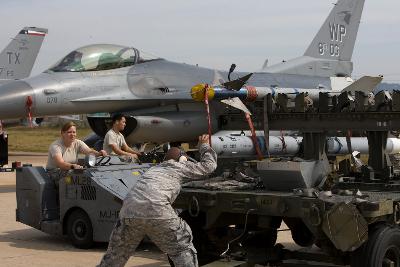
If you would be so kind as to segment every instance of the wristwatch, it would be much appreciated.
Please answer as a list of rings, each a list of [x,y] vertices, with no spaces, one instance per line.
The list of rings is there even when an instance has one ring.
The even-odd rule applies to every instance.
[[[70,169],[75,169],[74,165],[72,164],[71,163]]]

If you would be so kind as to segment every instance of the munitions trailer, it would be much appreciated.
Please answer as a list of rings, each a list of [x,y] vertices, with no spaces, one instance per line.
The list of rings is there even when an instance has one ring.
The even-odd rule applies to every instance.
[[[193,230],[195,245],[203,262],[222,256],[247,262],[241,266],[269,265],[304,266],[291,263],[291,259],[300,259],[322,264],[350,265],[354,267],[400,266],[400,180],[394,173],[389,158],[384,154],[388,132],[400,128],[400,93],[379,93],[373,98],[361,92],[352,93],[344,92],[340,95],[320,94],[318,101],[310,104],[306,95],[289,96],[282,94],[275,96],[268,95],[263,102],[256,102],[251,107],[256,127],[264,130],[266,138],[271,130],[297,130],[303,133],[303,148],[301,157],[257,160],[242,162],[231,161],[217,168],[219,172],[241,172],[261,182],[250,189],[240,190],[213,190],[205,188],[184,187],[174,205]],[[129,189],[151,164],[141,164],[125,163],[112,157],[109,162],[99,162],[96,166],[63,174],[57,187],[42,167],[23,167],[17,170],[17,220],[47,233],[60,235],[67,234],[75,246],[87,248],[95,241],[107,241],[123,200]],[[353,158],[343,160],[333,168],[326,155],[326,139],[328,135],[336,136],[339,130],[348,137],[357,132],[368,136],[369,150],[368,163],[355,170]],[[293,251],[276,242],[278,230],[284,221],[297,245],[311,249]],[[219,121],[226,130],[247,128],[241,113],[227,109],[226,116]]]

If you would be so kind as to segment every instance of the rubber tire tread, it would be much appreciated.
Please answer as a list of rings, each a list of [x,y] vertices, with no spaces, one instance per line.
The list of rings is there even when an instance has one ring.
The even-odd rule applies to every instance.
[[[314,244],[315,240],[315,238],[309,229],[304,225],[299,225],[301,226],[295,226],[291,231],[291,235],[294,242],[298,245],[302,247],[308,247]]]
[[[382,259],[386,252],[387,247],[397,243],[398,248],[400,249],[400,228],[396,226],[384,225],[375,226],[372,230],[373,231],[368,240],[362,246],[352,253],[351,258],[351,267],[376,267],[382,265]]]
[[[71,241],[74,246],[81,249],[88,249],[92,247],[94,243],[93,238],[93,229],[91,221],[89,217],[86,212],[80,209],[73,211],[69,216],[67,222],[67,234]],[[73,234],[72,229],[73,222],[78,219],[83,220],[87,226],[87,229],[89,233],[85,239],[83,240],[76,239]]]

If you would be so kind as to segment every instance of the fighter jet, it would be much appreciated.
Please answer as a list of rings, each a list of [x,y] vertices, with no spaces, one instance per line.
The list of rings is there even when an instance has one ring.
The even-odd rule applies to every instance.
[[[303,56],[283,62],[279,64],[264,68],[263,71],[274,73],[300,74],[318,76],[351,76],[353,68],[353,64],[351,60],[357,35],[359,24],[363,9],[364,1],[338,1],[338,2],[309,46]]]
[[[0,84],[4,84],[14,80],[22,79],[28,77],[30,74],[43,41],[45,36],[48,32],[47,29],[32,27],[24,27],[11,41],[7,47],[0,53]]]
[[[124,134],[129,143],[149,141],[158,142],[191,140],[208,129],[203,104],[192,100],[191,89],[195,84],[204,83],[217,85],[233,79],[244,76],[249,73],[232,73],[233,68],[228,72],[173,62],[160,58],[149,56],[135,48],[106,44],[88,45],[74,50],[42,74],[22,81],[17,81],[0,87],[0,119],[17,117],[96,113],[102,113],[88,117],[92,130],[102,137],[107,130],[110,112],[123,112],[130,115]],[[274,92],[282,88],[316,90],[341,90],[353,81],[347,76],[351,73],[351,57],[365,0],[339,0],[334,7],[302,58],[291,64],[289,69],[271,72],[255,72],[246,83],[251,86],[268,88]],[[213,114],[212,127],[217,132],[220,121],[219,114],[225,108],[214,101],[211,108]],[[339,80],[342,86],[336,85]]]

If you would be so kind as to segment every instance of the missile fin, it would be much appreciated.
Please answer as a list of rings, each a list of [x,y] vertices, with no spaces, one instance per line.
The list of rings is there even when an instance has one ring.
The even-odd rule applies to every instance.
[[[251,115],[251,113],[241,100],[237,97],[233,97],[235,98],[230,98],[221,100],[221,102],[228,105],[243,111],[243,112],[247,113]]]
[[[383,80],[383,76],[364,76],[362,77],[343,89],[342,91],[345,92],[351,92],[360,91],[368,94],[372,92],[376,87]]]
[[[227,89],[231,90],[235,90],[237,91],[241,89],[244,85],[250,78],[253,74],[254,73],[250,73],[246,75],[238,78],[238,79],[231,81],[223,83],[222,86],[226,88]]]

